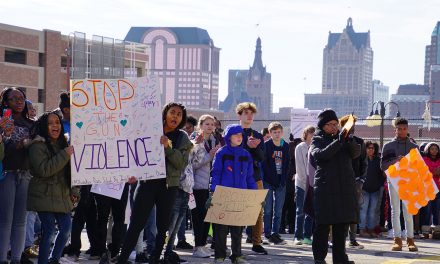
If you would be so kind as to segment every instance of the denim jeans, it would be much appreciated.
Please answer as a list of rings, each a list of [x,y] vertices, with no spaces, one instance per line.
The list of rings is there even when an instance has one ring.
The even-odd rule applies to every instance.
[[[388,184],[390,199],[391,211],[392,229],[393,227],[394,237],[401,237],[401,233],[400,212],[401,212],[400,199],[396,190],[391,184],[388,179]],[[414,233],[413,216],[409,214],[406,206],[402,204],[403,218],[404,216],[405,227],[407,234],[407,238],[414,238]]]
[[[265,183],[264,185],[268,192],[265,201],[266,203],[264,209],[264,230],[265,236],[269,236],[274,233],[278,235],[281,222],[282,211],[284,203],[286,188],[285,186],[274,187],[270,185]]]
[[[169,233],[169,237],[168,242],[166,248],[166,252],[168,252],[172,251],[176,235],[180,228],[183,219],[185,218],[186,220],[186,213],[188,208],[189,194],[183,190],[179,189],[177,193],[175,198],[173,208],[172,206],[171,217],[168,231]]]
[[[37,223],[41,225],[41,224],[38,218],[37,212],[32,211],[28,211],[27,213],[26,222],[26,231],[25,244],[25,248],[27,248],[33,245],[34,244],[35,236],[35,227]]]
[[[440,191],[438,194],[437,192],[435,199],[431,201],[430,200],[428,204],[425,208],[425,216],[423,217],[423,221],[422,225],[431,225],[431,215],[432,217],[432,224],[437,226],[438,224],[439,226],[440,203]]]
[[[306,194],[305,190],[297,186],[295,188],[296,211],[296,218],[295,233],[294,237],[299,240],[301,240],[305,238],[309,238],[310,239],[312,235],[313,221],[312,217],[309,216],[304,213],[304,205]],[[304,231],[303,229],[304,226]]]
[[[187,216],[187,211],[184,215],[184,216],[180,225],[180,227],[177,234],[178,241],[186,241],[185,230],[186,232]]]
[[[155,247],[155,241],[157,233],[156,220],[156,206],[153,206],[152,211],[151,209],[150,215],[147,221],[147,223],[144,229],[144,236],[146,236],[147,246],[147,251],[150,255],[152,253]]]
[[[25,240],[26,215],[27,211],[26,210],[28,187],[31,175],[26,170],[21,172],[5,172],[5,178],[0,181],[0,200],[1,204],[0,209],[0,261],[2,262],[7,261],[7,252],[10,245],[11,249],[11,261],[19,261],[24,248]]]
[[[47,264],[49,259],[50,249],[52,237],[56,230],[56,226],[58,226],[58,234],[55,241],[54,246],[52,250],[51,258],[58,261],[61,257],[65,246],[70,234],[71,226],[71,217],[70,213],[60,213],[42,212],[38,212],[41,221],[43,237],[40,243],[38,260],[38,264]]]
[[[377,191],[372,193],[370,193],[365,191],[361,191],[363,192],[363,203],[361,204],[360,217],[359,228],[360,230],[364,230],[367,228],[371,230],[376,226],[376,219],[377,206],[379,205],[378,201],[380,194],[380,190]]]

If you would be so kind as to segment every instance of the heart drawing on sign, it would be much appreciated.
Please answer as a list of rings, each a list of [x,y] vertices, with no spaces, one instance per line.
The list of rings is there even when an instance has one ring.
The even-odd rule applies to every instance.
[[[83,124],[83,122],[76,122],[76,126],[80,129],[82,128]]]
[[[120,121],[121,125],[125,127],[126,123],[127,125],[127,120],[124,119]]]

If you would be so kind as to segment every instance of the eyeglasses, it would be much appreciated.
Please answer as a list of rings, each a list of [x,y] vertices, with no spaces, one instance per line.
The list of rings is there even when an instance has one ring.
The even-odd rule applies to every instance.
[[[326,123],[325,126],[339,127],[339,123]]]
[[[10,101],[14,103],[23,102],[25,102],[25,99],[22,97],[11,97],[13,98],[9,98],[8,101]]]

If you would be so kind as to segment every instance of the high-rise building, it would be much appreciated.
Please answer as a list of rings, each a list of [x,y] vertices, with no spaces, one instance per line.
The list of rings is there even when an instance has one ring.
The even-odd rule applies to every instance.
[[[429,79],[430,75],[431,65],[440,65],[440,21],[438,22],[437,22],[431,35],[431,44],[426,46],[425,51],[425,59],[424,80],[424,84],[429,86]]]
[[[258,109],[255,119],[266,119],[270,118],[273,111],[273,106],[271,90],[271,73],[268,73],[265,66],[263,66],[262,57],[262,51],[261,40],[258,36],[256,43],[255,55],[253,65],[247,70],[229,70],[228,94],[224,101],[220,102],[220,109],[225,112],[225,118],[235,118],[235,108],[238,103],[249,101],[255,103]]]
[[[424,80],[424,84],[429,87],[430,99],[432,101],[440,101],[440,38],[440,20],[436,25],[431,35],[431,45],[427,45],[425,51],[425,63]],[[431,114],[435,116],[440,116],[440,105],[437,103],[431,105]]]
[[[372,102],[382,101],[383,102],[388,102],[389,98],[389,87],[385,85],[379,80],[373,80],[372,83]]]
[[[361,117],[366,117],[369,113],[368,109],[372,102],[372,83],[373,61],[373,51],[370,45],[370,32],[357,33],[354,30],[351,17],[349,18],[346,26],[342,33],[333,33],[329,32],[328,42],[323,52],[323,63],[322,90],[322,94],[305,94],[305,107],[311,109],[316,109],[315,107],[320,106],[320,108],[329,107],[333,108],[338,115],[344,115],[352,112]],[[348,100],[345,103],[344,98]]]
[[[163,104],[173,101],[181,102],[190,108],[205,109],[218,109],[219,67],[219,59],[220,49],[214,46],[214,43],[206,30],[195,27],[132,27],[124,39],[127,41],[148,44],[151,48],[150,73],[157,75],[158,74]]]

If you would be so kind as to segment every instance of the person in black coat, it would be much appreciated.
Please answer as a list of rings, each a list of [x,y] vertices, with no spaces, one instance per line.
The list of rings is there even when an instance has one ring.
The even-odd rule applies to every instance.
[[[312,141],[311,148],[311,154],[316,163],[316,167],[314,187],[314,199],[315,227],[312,246],[315,263],[326,263],[325,260],[328,250],[327,244],[330,227],[332,227],[332,237],[333,247],[332,251],[333,263],[354,263],[349,261],[345,248],[345,239],[348,229],[348,224],[358,222],[358,216],[356,212],[357,204],[355,185],[355,176],[352,164],[352,160],[360,156],[360,147],[345,130],[339,132],[339,126],[338,119],[335,112],[330,109],[325,109],[318,116],[318,128]]]

